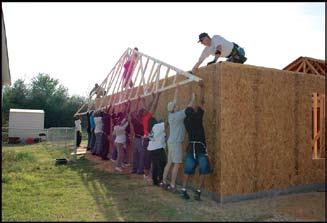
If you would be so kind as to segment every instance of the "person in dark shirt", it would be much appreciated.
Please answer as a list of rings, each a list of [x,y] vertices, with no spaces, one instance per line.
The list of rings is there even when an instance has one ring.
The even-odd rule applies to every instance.
[[[88,138],[87,149],[89,152],[90,148],[91,136],[92,132],[91,131],[90,116],[90,112],[88,111],[86,115],[87,115],[87,130]]]
[[[136,106],[135,111],[131,112],[129,116],[129,122],[132,123],[133,128],[134,132],[134,139],[132,144],[133,148],[133,153],[132,170],[131,174],[144,174],[144,151],[143,147],[142,140],[144,134],[144,130],[142,122],[142,117],[140,112],[139,111],[139,106],[140,98],[138,98]]]
[[[194,175],[196,167],[199,166],[200,182],[199,189],[195,193],[195,199],[200,201],[201,190],[204,186],[205,175],[209,174],[211,171],[209,163],[207,151],[206,146],[206,142],[205,133],[203,125],[204,105],[204,86],[202,81],[200,81],[199,85],[201,89],[200,104],[198,105],[194,105],[195,96],[193,92],[191,106],[187,107],[185,111],[186,117],[184,121],[185,128],[188,134],[189,144],[187,149],[186,156],[184,163],[184,175],[182,193],[182,197],[185,199],[189,199],[186,188],[190,175]]]

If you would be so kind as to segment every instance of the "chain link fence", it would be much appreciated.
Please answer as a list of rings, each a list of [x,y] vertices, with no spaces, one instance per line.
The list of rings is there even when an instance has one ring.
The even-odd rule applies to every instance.
[[[76,132],[74,127],[53,127],[46,129],[32,129],[14,128],[2,127],[2,145],[13,144],[30,144],[45,141],[45,144],[51,146],[51,148],[64,148],[65,154],[65,159],[73,160],[76,156],[77,149],[76,146]]]

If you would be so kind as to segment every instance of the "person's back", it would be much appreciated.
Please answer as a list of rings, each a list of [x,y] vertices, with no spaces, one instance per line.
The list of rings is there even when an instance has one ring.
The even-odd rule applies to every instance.
[[[174,112],[169,112],[168,117],[169,128],[170,132],[168,140],[168,143],[177,142],[183,142],[183,141],[185,134],[185,127],[183,122],[186,116],[185,111],[185,109],[182,110]]]
[[[102,133],[103,131],[103,126],[102,117],[100,116],[96,117],[94,117],[95,127],[94,132],[97,133]]]
[[[188,107],[185,112],[186,113],[186,117],[184,120],[185,127],[187,132],[188,132],[189,141],[199,141],[205,144],[205,134],[203,124],[203,119],[204,111],[199,106],[196,112],[192,107]]]
[[[151,130],[151,132],[149,136],[150,141],[149,142],[148,150],[153,150],[166,147],[165,146],[165,133],[164,122],[160,122],[162,123],[158,123],[154,124]]]
[[[75,122],[75,130],[77,131],[81,131],[81,120],[80,119],[76,119]]]
[[[124,123],[120,124],[114,126],[114,130],[113,131],[116,136],[115,141],[117,143],[124,143],[122,144],[126,143],[126,127],[128,126],[128,122],[122,122]]]

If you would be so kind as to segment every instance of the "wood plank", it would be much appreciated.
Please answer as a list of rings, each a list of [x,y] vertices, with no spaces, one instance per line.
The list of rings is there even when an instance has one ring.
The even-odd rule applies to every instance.
[[[296,66],[297,67],[301,64],[302,60],[301,56],[300,58],[298,58],[295,62],[294,60],[293,64],[291,64],[284,68],[283,70],[294,71],[296,70]]]
[[[325,127],[324,110],[324,102],[325,104],[324,95],[322,94],[320,94],[320,131],[321,135],[320,140],[320,158],[325,157],[324,154],[325,153],[324,150],[325,150],[324,146],[325,142],[324,144],[325,136],[324,138],[325,132]]]
[[[317,93],[313,93],[313,124],[314,122],[313,127],[313,135],[314,139],[316,139],[318,131],[317,128],[317,102],[318,98]],[[318,145],[317,147],[317,140],[314,140],[313,153],[313,157],[314,159],[318,158],[317,149]]]
[[[319,72],[315,69],[311,63],[308,63],[308,65],[311,69],[314,74],[319,75]]]

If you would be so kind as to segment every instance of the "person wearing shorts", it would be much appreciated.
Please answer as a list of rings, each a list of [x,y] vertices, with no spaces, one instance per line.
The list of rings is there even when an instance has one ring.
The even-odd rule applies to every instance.
[[[203,125],[204,105],[204,88],[202,80],[199,84],[201,88],[201,94],[200,98],[201,100],[200,104],[196,107],[192,102],[192,106],[187,107],[185,111],[186,117],[184,120],[184,124],[187,132],[188,132],[189,143],[187,148],[186,155],[184,163],[184,175],[182,193],[182,197],[185,199],[190,199],[186,189],[187,184],[190,177],[195,174],[195,171],[198,165],[199,167],[200,183],[199,187],[195,193],[195,199],[200,201],[201,190],[203,189],[204,185],[205,176],[211,172],[206,145],[205,133]],[[193,92],[192,98],[195,97]]]
[[[168,152],[167,163],[164,170],[162,185],[161,186],[165,189],[167,189],[173,192],[176,192],[176,188],[175,184],[179,168],[182,163],[183,156],[182,149],[182,144],[184,139],[185,133],[185,127],[183,122],[186,116],[185,109],[178,110],[177,103],[177,98],[179,89],[179,85],[178,85],[175,92],[174,100],[168,103],[167,109],[169,113],[168,114],[169,132],[170,132],[167,143],[168,145]],[[170,170],[170,166],[173,166],[171,174],[170,186],[167,182],[167,176]]]

